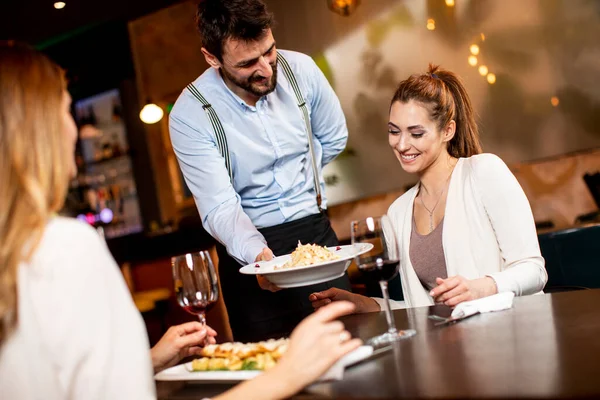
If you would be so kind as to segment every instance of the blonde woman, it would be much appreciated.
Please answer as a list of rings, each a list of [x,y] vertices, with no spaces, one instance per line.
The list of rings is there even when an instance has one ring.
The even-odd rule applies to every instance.
[[[40,53],[21,45],[0,42],[0,394],[6,399],[155,399],[153,371],[175,364],[183,357],[196,353],[205,339],[214,342],[215,331],[196,322],[172,327],[150,353],[143,322],[132,301],[120,273],[105,244],[91,227],[73,220],[54,216],[62,207],[69,179],[75,174],[74,152],[76,127],[69,111],[70,103],[62,70]],[[288,352],[275,369],[222,395],[222,399],[277,399],[289,396],[317,378],[339,358],[360,345],[360,340],[353,340],[336,318],[353,310],[353,304],[344,303],[314,314],[303,322],[292,337]]]

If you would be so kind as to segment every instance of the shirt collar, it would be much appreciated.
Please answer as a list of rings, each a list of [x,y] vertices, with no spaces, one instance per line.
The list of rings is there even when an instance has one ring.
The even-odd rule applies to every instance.
[[[257,111],[257,107],[258,108],[262,102],[266,102],[266,96],[262,96],[257,102],[256,106],[249,105],[228,87],[225,82],[219,71],[215,71],[216,73],[216,78],[219,82],[219,83],[230,96],[232,100],[236,102],[243,110]]]

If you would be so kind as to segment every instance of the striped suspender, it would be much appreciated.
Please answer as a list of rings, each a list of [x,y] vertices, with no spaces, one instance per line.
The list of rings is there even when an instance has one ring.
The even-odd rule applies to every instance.
[[[193,84],[189,84],[187,88],[202,105],[202,107],[206,113],[210,121],[216,136],[216,141],[218,149],[225,161],[225,165],[231,180],[233,183],[233,176],[226,136],[222,125],[215,111],[211,105],[203,96]]]
[[[312,138],[313,136],[307,106],[294,74],[287,60],[278,52],[277,57],[279,64],[282,68],[284,74],[290,83],[295,94],[299,108],[300,108],[305,125],[308,140],[309,150],[311,155],[314,185],[316,196],[317,205],[320,213],[322,211],[321,204],[322,199],[321,190]],[[220,153],[223,157],[231,180],[233,181],[233,177],[229,153],[226,136],[222,125],[215,111],[211,105],[193,84],[189,84],[187,88],[201,104],[210,121],[216,136],[217,144]]]
[[[284,74],[290,83],[296,96],[297,102],[302,114],[305,124],[308,142],[312,163],[314,185],[316,196],[316,201],[320,213],[322,211],[321,204],[322,199],[316,159],[312,139],[313,137],[308,110],[304,97],[301,91],[294,74],[287,60],[278,52],[277,57],[279,64],[282,68]]]

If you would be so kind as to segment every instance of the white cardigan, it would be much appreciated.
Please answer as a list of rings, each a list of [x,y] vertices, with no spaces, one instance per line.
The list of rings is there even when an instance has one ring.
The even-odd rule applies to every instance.
[[[448,276],[460,275],[468,279],[490,276],[495,280],[499,292],[511,291],[518,295],[526,295],[541,292],[547,281],[545,262],[541,255],[533,216],[528,200],[517,180],[503,161],[493,154],[482,154],[466,158],[459,158],[451,177],[446,203],[442,240]],[[416,307],[433,305],[433,300],[421,283],[412,265],[409,254],[414,202],[420,185],[416,185],[395,201],[387,211],[399,242],[400,260],[400,273],[405,302],[391,301],[392,308]],[[381,299],[376,299],[382,306]]]

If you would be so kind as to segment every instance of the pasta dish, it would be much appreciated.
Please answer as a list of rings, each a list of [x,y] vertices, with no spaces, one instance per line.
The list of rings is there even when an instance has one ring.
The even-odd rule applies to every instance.
[[[275,269],[283,269],[295,267],[306,266],[318,263],[339,259],[340,257],[324,247],[314,244],[309,244],[303,245],[299,242],[297,248],[291,254],[291,260],[279,267],[275,267]]]

